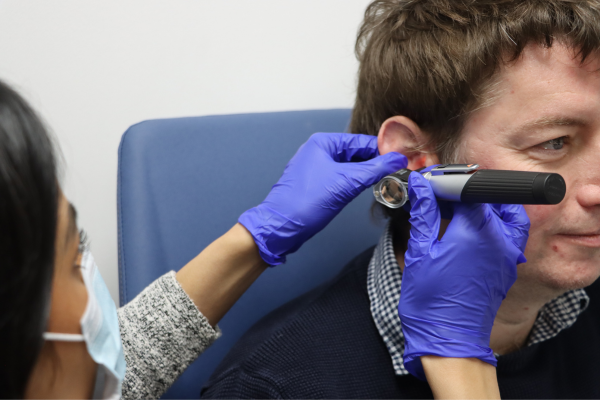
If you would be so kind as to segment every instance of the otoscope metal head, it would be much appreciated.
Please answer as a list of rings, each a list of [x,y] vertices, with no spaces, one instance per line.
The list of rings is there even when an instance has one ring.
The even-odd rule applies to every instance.
[[[380,180],[373,188],[373,193],[376,201],[390,208],[396,209],[402,207],[408,200],[408,177],[412,171],[408,169],[401,169],[395,173],[387,176]]]

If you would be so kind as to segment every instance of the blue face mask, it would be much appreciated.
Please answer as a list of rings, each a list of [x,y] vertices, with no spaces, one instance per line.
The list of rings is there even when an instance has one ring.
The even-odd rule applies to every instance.
[[[117,399],[121,397],[121,385],[125,375],[126,366],[120,334],[116,307],[92,257],[89,251],[85,250],[82,256],[81,265],[83,278],[88,294],[88,303],[81,320],[82,335],[48,332],[44,333],[44,340],[63,341],[85,341],[89,354],[98,365],[98,369],[94,393],[94,398]]]

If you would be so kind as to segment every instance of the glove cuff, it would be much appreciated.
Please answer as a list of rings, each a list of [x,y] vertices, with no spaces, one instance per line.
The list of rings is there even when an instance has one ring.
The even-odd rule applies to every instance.
[[[489,354],[478,356],[464,356],[450,355],[446,352],[439,354],[431,352],[427,352],[420,354],[413,354],[407,355],[405,350],[404,359],[404,365],[407,371],[414,376],[423,381],[426,381],[426,376],[422,364],[420,357],[423,356],[432,355],[442,357],[465,358],[476,358],[489,364],[495,367],[497,366],[497,360],[494,355],[490,348],[489,350]],[[466,344],[466,350],[469,344]]]
[[[297,233],[303,228],[303,224],[298,223],[289,219],[266,206],[262,204],[245,212],[239,217],[238,222],[244,226],[251,234],[259,249],[259,254],[264,261],[273,266],[285,263],[286,259],[286,255],[295,251],[300,247],[297,243]]]
[[[426,380],[420,357],[428,355],[457,358],[476,358],[496,367],[497,361],[489,345],[490,335],[477,331],[424,321],[416,319],[413,321],[410,317],[402,316],[401,320],[403,333],[405,338],[404,365],[411,374],[422,380]]]

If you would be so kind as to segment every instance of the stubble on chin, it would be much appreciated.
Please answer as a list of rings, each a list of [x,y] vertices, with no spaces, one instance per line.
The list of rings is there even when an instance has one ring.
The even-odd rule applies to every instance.
[[[600,249],[581,249],[553,244],[549,241],[540,246],[536,251],[528,246],[525,253],[528,262],[518,266],[518,282],[525,283],[532,294],[537,292],[547,297],[554,298],[570,290],[584,288],[594,283],[600,276]]]

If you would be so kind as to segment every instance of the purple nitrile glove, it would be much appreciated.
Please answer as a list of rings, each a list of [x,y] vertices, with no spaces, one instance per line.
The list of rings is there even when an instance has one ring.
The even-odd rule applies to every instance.
[[[315,133],[300,148],[287,165],[282,176],[263,202],[259,205],[245,212],[240,216],[239,221],[252,235],[259,249],[261,257],[270,265],[277,265],[285,262],[286,255],[295,252],[305,242],[321,230],[350,202],[364,190],[377,182],[386,175],[407,167],[407,158],[395,151],[379,157],[376,137],[358,134],[332,133]]]
[[[438,240],[441,219],[439,207],[429,182],[420,173],[412,172],[409,178],[409,196],[411,203],[411,235],[406,253],[398,311],[405,340],[404,365],[410,373],[421,379],[426,379],[419,356],[430,355],[461,358],[477,358],[495,366],[497,362],[489,346],[491,331],[498,308],[517,277],[517,264],[526,262],[523,252],[528,238],[529,219],[522,205],[500,205],[453,203],[453,217],[442,239]]]

